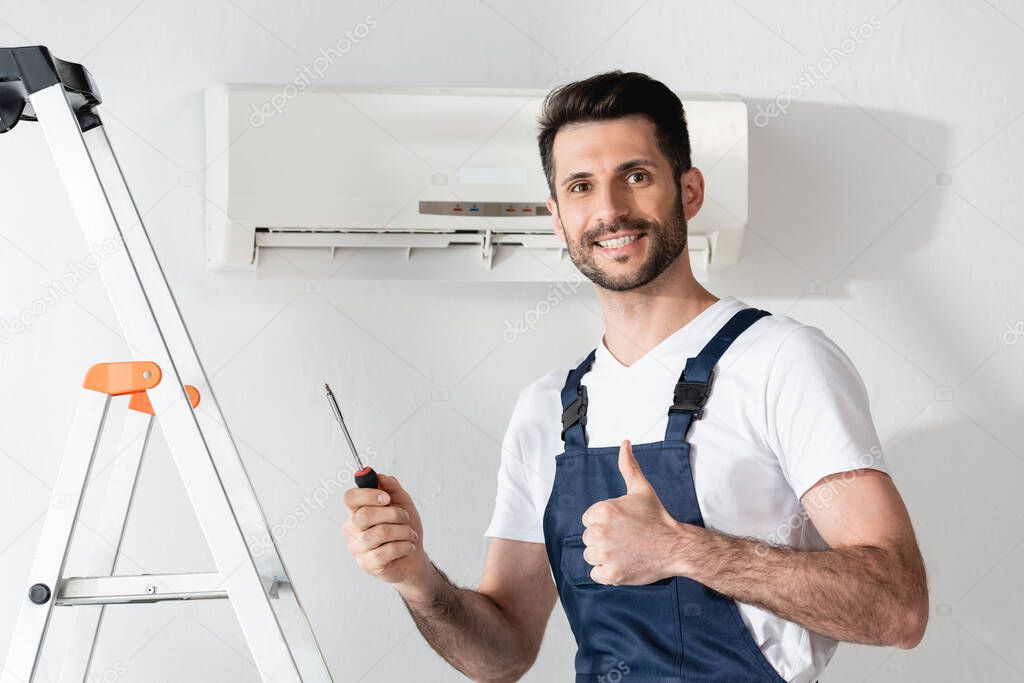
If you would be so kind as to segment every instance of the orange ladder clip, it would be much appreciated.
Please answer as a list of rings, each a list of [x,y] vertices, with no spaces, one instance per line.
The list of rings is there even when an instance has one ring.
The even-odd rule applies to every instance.
[[[92,366],[87,372],[83,384],[85,388],[112,396],[131,395],[129,402],[129,409],[155,416],[151,402],[145,391],[158,385],[162,377],[162,372],[156,363],[149,361],[130,361],[124,362],[100,363]],[[185,390],[192,408],[196,408],[201,400],[198,389],[191,385],[185,385]]]

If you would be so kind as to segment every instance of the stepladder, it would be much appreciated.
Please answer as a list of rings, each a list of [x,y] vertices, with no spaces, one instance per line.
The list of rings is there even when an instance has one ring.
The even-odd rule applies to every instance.
[[[87,372],[22,599],[11,644],[0,669],[0,683],[37,682],[42,658],[53,656],[59,663],[61,683],[86,680],[105,604],[148,604],[168,600],[228,600],[235,615],[259,678],[268,682],[320,682],[333,680],[175,300],[102,124],[99,91],[86,68],[53,57],[45,46],[0,48],[0,134],[12,131],[19,122],[33,121],[39,124],[87,243],[117,244],[97,266],[133,360],[97,364]],[[146,444],[155,425],[161,431],[215,563],[216,571],[166,574],[113,575]],[[63,575],[86,488],[109,409],[127,403],[119,454],[110,475],[100,526],[110,545],[90,549],[87,576]],[[74,615],[70,647],[53,655],[44,647],[52,617],[56,611],[99,605]]]

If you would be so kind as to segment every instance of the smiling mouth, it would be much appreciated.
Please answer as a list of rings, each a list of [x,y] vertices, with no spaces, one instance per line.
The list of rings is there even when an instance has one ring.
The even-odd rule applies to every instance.
[[[627,235],[594,242],[594,243],[603,248],[620,248],[633,242],[644,236],[644,233],[636,233],[638,234]]]

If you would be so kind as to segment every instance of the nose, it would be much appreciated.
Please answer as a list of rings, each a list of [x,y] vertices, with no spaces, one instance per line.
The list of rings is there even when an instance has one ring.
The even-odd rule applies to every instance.
[[[601,186],[596,198],[597,204],[592,217],[595,222],[610,227],[623,220],[629,216],[631,209],[628,190],[617,183],[606,183]]]

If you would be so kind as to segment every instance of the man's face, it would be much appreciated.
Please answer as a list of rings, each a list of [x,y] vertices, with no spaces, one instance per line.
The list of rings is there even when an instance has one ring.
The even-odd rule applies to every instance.
[[[668,268],[686,248],[686,222],[682,193],[668,161],[656,144],[654,124],[645,117],[637,115],[606,121],[573,124],[560,129],[553,142],[554,181],[557,203],[549,199],[548,205],[555,219],[555,229],[565,240],[570,257],[578,269],[599,287],[615,291],[625,291],[646,285]]]

